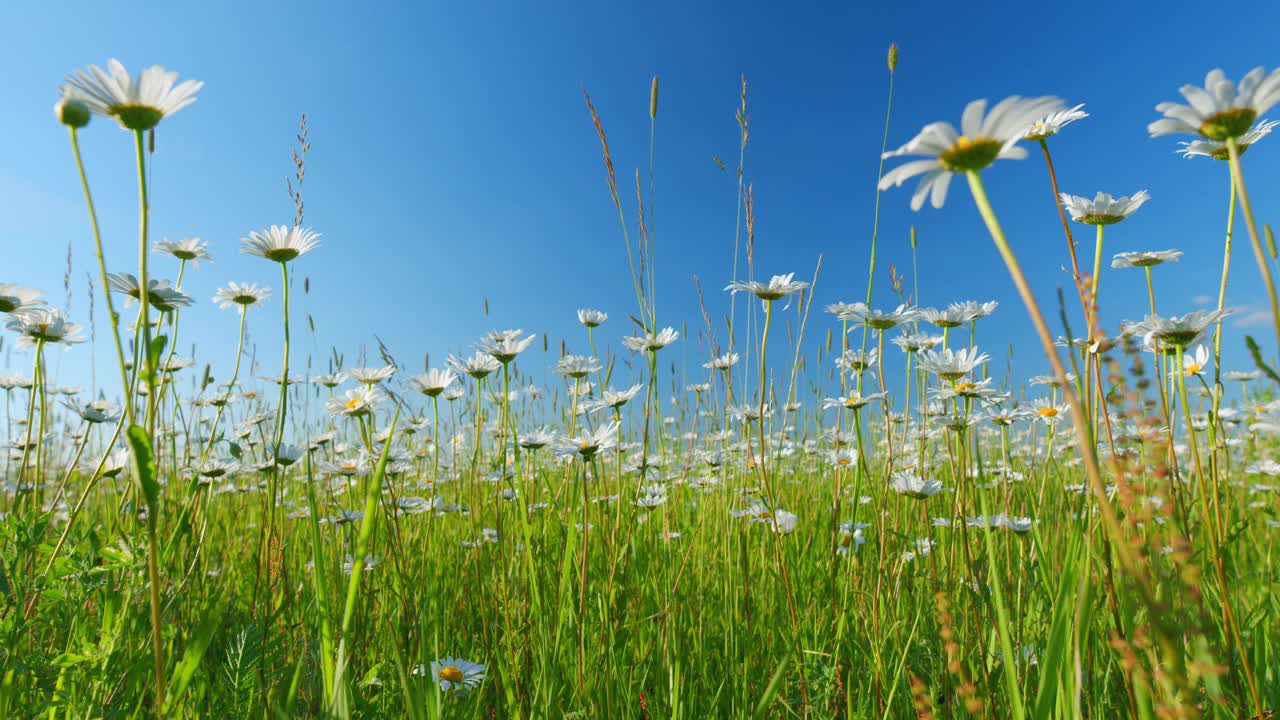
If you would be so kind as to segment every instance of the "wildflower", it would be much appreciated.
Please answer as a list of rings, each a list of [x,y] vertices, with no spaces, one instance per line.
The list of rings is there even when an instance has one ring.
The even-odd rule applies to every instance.
[[[215,479],[234,473],[239,469],[239,465],[233,461],[222,460],[214,458],[205,461],[199,466],[198,473],[201,477],[209,479]]]
[[[1261,371],[1257,370],[1251,371],[1224,371],[1222,377],[1228,381],[1232,381],[1247,382],[1260,379],[1262,375]]]
[[[207,248],[207,242],[197,237],[191,237],[173,241],[166,239],[154,243],[152,249],[157,252],[168,254],[182,261],[191,261],[194,267],[198,267],[200,259],[212,261],[212,257]]]
[[[875,393],[864,395],[856,392],[849,396],[840,396],[836,398],[824,398],[823,403],[823,409],[841,408],[845,409],[854,410],[860,409],[870,403],[884,398],[886,393]]]
[[[642,387],[642,384],[636,384],[624,390],[605,389],[602,393],[601,398],[595,402],[594,407],[598,409],[603,409],[607,408],[617,410],[634,398]]]
[[[408,382],[410,387],[429,397],[437,397],[457,380],[457,375],[451,369],[431,369],[423,374],[409,378]]]
[[[528,433],[522,434],[519,439],[521,447],[527,450],[536,450],[541,449],[555,442],[556,438],[552,433],[546,430],[535,430]]]
[[[810,284],[806,282],[793,280],[794,272],[786,275],[774,275],[767,284],[759,281],[733,281],[726,286],[724,290],[734,293],[742,291],[749,292],[755,295],[763,301],[774,301],[808,288]]]
[[[972,322],[989,316],[995,312],[999,305],[997,301],[978,302],[976,301],[962,301],[964,302],[954,303],[948,306],[948,310],[960,313],[967,317],[967,322]]]
[[[147,285],[147,299],[150,306],[163,313],[172,312],[182,307],[187,307],[193,304],[193,298],[185,293],[170,286],[169,280],[149,279]],[[108,275],[108,283],[111,290],[125,295],[132,301],[138,301],[141,295],[141,285],[135,276],[129,273],[113,273]]]
[[[78,403],[68,398],[64,402],[66,407],[77,414],[87,423],[94,424],[113,422],[119,418],[119,411],[115,404],[106,400],[100,400],[87,403]]]
[[[588,328],[594,328],[599,326],[605,322],[608,317],[607,313],[598,310],[590,309],[578,309],[577,314],[580,323]]]
[[[1056,423],[1064,417],[1067,413],[1069,408],[1066,404],[1056,404],[1046,398],[1041,398],[1034,402],[1031,410],[1034,414],[1035,418],[1050,424]]]
[[[835,361],[838,367],[848,371],[860,374],[875,366],[879,358],[878,349],[873,348],[868,351],[850,349],[841,354]]]
[[[566,438],[557,450],[558,455],[577,457],[585,461],[590,461],[599,451],[612,449],[617,446],[619,425],[613,421],[592,431],[587,431],[575,438]]]
[[[260,231],[251,231],[247,237],[241,239],[241,252],[280,263],[287,263],[318,248],[320,235],[307,228],[292,226],[273,225],[267,229]]]
[[[67,77],[73,98],[83,103],[95,114],[116,119],[125,129],[140,131],[152,129],[164,118],[196,101],[195,95],[203,86],[202,82],[190,80],[175,84],[179,74],[156,65],[144,69],[135,80],[118,60],[112,58],[108,63],[108,73],[95,65],[90,65],[88,71],[80,70]]]
[[[218,289],[212,299],[221,309],[228,309],[238,306],[242,309],[246,309],[270,297],[270,290],[252,283],[238,283],[233,281],[223,288]]]
[[[1146,190],[1140,190],[1131,197],[1125,196],[1114,198],[1108,193],[1098,192],[1093,200],[1064,193],[1060,193],[1060,200],[1072,220],[1091,225],[1107,225],[1116,224],[1136,212],[1151,197]]]
[[[991,386],[992,378],[985,378],[977,381],[960,381],[933,391],[935,396],[941,400],[949,400],[955,398],[974,399],[986,402],[998,402],[1006,397],[1006,394]]]
[[[287,467],[296,463],[303,455],[305,451],[301,448],[290,444],[282,444],[275,453],[275,462],[283,467]]]
[[[703,368],[710,369],[727,370],[737,363],[740,359],[738,353],[730,352],[723,355],[713,358],[708,362],[703,364]]]
[[[938,122],[927,125],[915,138],[896,150],[884,153],[883,158],[917,155],[928,158],[902,164],[885,174],[878,185],[882,190],[901,185],[907,180],[918,175],[923,175],[911,200],[912,210],[919,210],[928,195],[934,208],[940,208],[944,204],[948,187],[953,173],[983,170],[998,159],[1023,159],[1027,152],[1016,145],[1034,124],[1049,115],[1062,109],[1062,101],[1054,97],[1025,98],[1013,96],[998,103],[987,112],[987,100],[976,100],[969,103],[963,112],[960,131],[948,122]]]
[[[1166,346],[1173,347],[1179,346],[1186,347],[1192,345],[1204,330],[1224,317],[1229,311],[1209,310],[1197,310],[1180,317],[1176,316],[1165,318],[1149,314],[1141,323],[1130,323],[1121,325],[1126,334],[1140,336],[1148,343],[1155,340]]]
[[[600,362],[596,357],[573,355],[564,355],[559,361],[555,369],[556,373],[570,378],[581,379],[594,372],[598,372],[603,368]]]
[[[942,342],[943,338],[940,336],[932,336],[923,334],[911,333],[904,333],[903,335],[893,338],[892,342],[906,352],[911,353],[915,353],[925,350],[929,350]]]
[[[1155,110],[1166,116],[1151,123],[1148,128],[1151,137],[1182,133],[1199,135],[1206,139],[1219,142],[1242,137],[1249,132],[1255,120],[1280,101],[1280,68],[1267,73],[1262,66],[1253,69],[1242,78],[1238,86],[1227,79],[1221,69],[1211,70],[1205,77],[1204,87],[1185,85],[1179,90],[1190,105],[1166,102],[1156,105]]]
[[[1015,409],[994,410],[988,411],[984,418],[996,425],[1006,427],[1027,418],[1034,416],[1033,412],[1025,408],[1013,408]]]
[[[1210,157],[1219,160],[1229,160],[1229,152],[1225,142],[1204,140],[1197,140],[1188,142],[1180,142],[1180,149],[1176,151],[1188,159],[1198,156]],[[1236,140],[1241,155],[1250,147],[1268,135],[1280,122],[1263,120],[1254,125],[1250,130]]]
[[[954,381],[973,372],[976,368],[989,360],[989,356],[984,353],[979,353],[976,348],[963,348],[958,351],[947,349],[941,351],[927,350],[920,354],[919,361],[919,367],[945,380]]]
[[[482,379],[501,368],[501,363],[490,355],[482,352],[478,352],[468,358],[463,359],[450,355],[447,361],[448,365],[460,373],[468,375],[477,380]]]
[[[67,320],[58,309],[41,307],[35,307],[11,316],[5,327],[21,335],[19,344],[23,346],[33,345],[38,342],[71,344],[83,342],[84,338],[80,334],[82,330],[80,326]]]
[[[396,368],[392,366],[385,366],[380,368],[352,368],[348,373],[350,378],[361,384],[368,386],[375,386],[390,378],[395,372]]]
[[[895,475],[890,482],[890,487],[895,491],[906,496],[918,499],[925,499],[939,493],[943,488],[943,484],[939,481],[920,477],[915,475],[901,473]]]
[[[498,331],[492,332],[479,343],[479,350],[488,354],[504,365],[509,363],[530,346],[537,336],[532,335],[520,340],[521,329]]]
[[[863,530],[869,526],[865,523],[854,523],[851,521],[845,521],[840,524],[836,552],[841,555],[846,555],[859,546],[865,544],[866,540],[863,534]]]
[[[347,381],[348,379],[347,375],[342,372],[318,375],[311,378],[311,382],[325,387],[331,389]]]
[[[77,129],[84,127],[88,124],[91,118],[91,112],[87,103],[77,97],[68,90],[64,89],[61,98],[55,103],[54,113],[59,122],[69,127]]]
[[[1183,371],[1184,375],[1201,375],[1208,366],[1210,361],[1208,349],[1203,345],[1199,345],[1193,353],[1184,356],[1183,361]]]
[[[855,447],[850,446],[843,449],[832,450],[827,452],[827,457],[832,466],[838,468],[855,466],[858,460],[858,453]]]
[[[637,352],[642,351],[655,352],[673,343],[679,338],[679,333],[670,326],[657,333],[645,333],[644,335],[623,337],[622,342],[625,347]]]
[[[443,691],[452,691],[464,696],[469,690],[479,685],[485,678],[485,666],[453,657],[446,657],[431,662],[431,674],[433,682],[437,682]],[[417,666],[414,670],[414,675],[422,675],[423,666]]]
[[[917,320],[920,315],[917,309],[901,305],[889,312],[871,309],[863,304],[858,304],[856,308],[850,315],[850,320],[867,326],[872,329],[881,331],[888,330],[903,324]]]
[[[1168,262],[1175,262],[1183,255],[1182,251],[1172,250],[1156,251],[1122,252],[1115,255],[1111,264],[1111,268],[1152,267]]]
[[[968,315],[961,309],[953,306],[946,309],[924,308],[919,311],[922,319],[940,328],[951,328],[963,326],[969,321]]]
[[[1034,123],[1024,131],[1024,140],[1035,141],[1043,140],[1059,132],[1066,126],[1079,120],[1090,116],[1080,109],[1085,105],[1081,104],[1072,108],[1060,110],[1050,113]]]
[[[363,386],[346,391],[342,396],[328,400],[326,404],[326,409],[330,415],[352,417],[362,416],[370,414],[375,406],[381,399],[381,394],[375,386]]]
[[[919,538],[914,543],[914,549],[905,551],[902,556],[903,561],[911,561],[917,558],[930,554],[933,548],[933,542],[927,538]]]
[[[635,500],[635,504],[639,507],[650,508],[657,507],[665,503],[667,499],[666,488],[658,484],[651,484],[641,490],[639,497]]]
[[[39,306],[43,299],[43,295],[40,291],[12,284],[0,283],[0,313],[15,313],[27,308]]]

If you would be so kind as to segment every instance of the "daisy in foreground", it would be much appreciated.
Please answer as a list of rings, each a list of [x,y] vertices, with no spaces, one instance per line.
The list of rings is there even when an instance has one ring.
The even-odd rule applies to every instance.
[[[241,252],[281,263],[287,263],[319,247],[319,234],[309,229],[295,226],[289,227],[274,225],[264,231],[250,231],[247,237],[241,239]]]
[[[94,65],[66,77],[74,98],[85,103],[92,112],[101,116],[114,118],[126,129],[140,131],[152,129],[164,118],[195,102],[197,93],[203,86],[202,82],[191,80],[177,83],[178,73],[157,65],[145,68],[135,80],[118,60],[110,59],[107,72]]]
[[[1178,90],[1190,104],[1166,102],[1158,104],[1155,109],[1165,116],[1149,124],[1148,131],[1152,137],[1182,133],[1198,135],[1208,140],[1221,142],[1246,135],[1253,127],[1255,120],[1280,102],[1280,67],[1268,73],[1260,65],[1247,73],[1237,85],[1227,78],[1221,69],[1213,69],[1206,75],[1204,86],[1184,85]]]
[[[767,301],[777,300],[808,288],[810,284],[806,282],[793,280],[794,272],[786,275],[774,275],[768,283],[757,281],[733,281],[724,290],[734,293],[742,291],[752,293],[762,300]]]
[[[485,678],[485,666],[462,659],[450,657],[446,657],[432,662],[430,667],[432,680],[438,684],[443,691],[452,691],[464,696],[471,689],[479,685]],[[424,674],[424,666],[418,665],[413,669],[413,674],[420,676]]]
[[[911,200],[911,209],[919,211],[928,195],[934,208],[941,208],[944,204],[952,173],[980,171],[1000,159],[1024,159],[1026,150],[1016,146],[1032,125],[1048,115],[1063,110],[1063,102],[1057,97],[1024,98],[1013,96],[998,103],[986,113],[987,100],[981,99],[970,102],[964,110],[959,131],[949,122],[937,122],[925,126],[917,136],[898,149],[884,154],[885,159],[904,156],[923,156],[927,158],[904,163],[885,174],[878,186],[882,190],[903,185],[905,181],[918,175],[923,175]]]

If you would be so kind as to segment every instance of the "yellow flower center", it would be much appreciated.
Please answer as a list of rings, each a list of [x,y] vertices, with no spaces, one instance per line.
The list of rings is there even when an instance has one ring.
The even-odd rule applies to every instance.
[[[447,666],[440,669],[438,674],[440,679],[454,683],[459,683],[463,681],[465,676],[463,672],[459,668],[451,666]]]
[[[344,410],[351,411],[357,409],[361,404],[361,398],[355,397],[347,401],[344,406]]]
[[[989,138],[979,136],[974,138],[962,135],[956,141],[950,148],[940,154],[938,159],[944,169],[954,172],[963,172],[973,170],[980,170],[990,165],[998,156],[1002,146],[999,142]]]
[[[970,392],[974,390],[978,387],[976,383],[966,382],[963,382],[955,384],[954,389],[958,392]]]
[[[1209,139],[1217,141],[1224,141],[1230,138],[1238,138],[1248,132],[1257,116],[1257,112],[1252,108],[1246,107],[1225,110],[1206,118],[1199,128],[1200,134]]]
[[[1190,374],[1198,374],[1203,368],[1202,363],[1192,362],[1186,365],[1185,369],[1185,373]]]
[[[847,466],[852,464],[852,460],[846,457],[842,457],[836,460],[837,465],[843,466]]]
[[[1059,412],[1057,408],[1051,407],[1045,407],[1037,410],[1038,417],[1047,418],[1053,418],[1058,416]]]

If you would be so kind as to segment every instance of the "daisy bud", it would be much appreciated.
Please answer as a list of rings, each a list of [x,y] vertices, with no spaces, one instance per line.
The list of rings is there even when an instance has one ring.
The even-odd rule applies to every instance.
[[[91,116],[88,106],[81,100],[68,96],[64,96],[55,104],[54,111],[55,115],[61,123],[73,128],[82,128],[88,124]]]
[[[895,71],[898,63],[899,51],[896,41],[890,45],[888,50],[887,61],[888,67],[891,73]]]
[[[659,77],[656,74],[652,79],[650,103],[650,114],[651,120],[656,119],[656,115],[658,107]]]

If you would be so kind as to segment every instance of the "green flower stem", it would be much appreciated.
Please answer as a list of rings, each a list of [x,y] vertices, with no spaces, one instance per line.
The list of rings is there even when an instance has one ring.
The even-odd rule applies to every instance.
[[[1226,141],[1234,187],[1237,191],[1257,263],[1265,285],[1267,289],[1277,341],[1277,347],[1280,348],[1280,302],[1277,298],[1275,283],[1260,240],[1240,161],[1240,146],[1235,138],[1230,138]]]
[[[148,262],[149,205],[145,165],[144,130],[135,130],[135,141],[139,195],[140,226],[139,231],[139,312],[138,329],[141,339],[140,348],[142,363],[139,367],[145,367],[148,387],[146,421],[146,429],[150,438],[154,438],[156,421],[155,363],[150,350],[151,341],[148,287],[149,287]],[[139,372],[135,368],[135,376]]]
[[[1067,379],[1065,369],[1053,343],[1053,339],[1037,301],[1010,245],[1007,240],[987,196],[978,171],[967,171],[966,176],[977,207],[1029,313],[1045,352],[1071,411],[1078,449],[1083,461],[1086,477],[1099,507],[1109,542],[1147,599],[1154,600],[1148,580],[1142,570],[1142,565],[1131,547],[1124,541],[1118,518],[1104,486],[1084,408]]]
[[[114,307],[107,275],[108,275],[99,225],[79,146],[77,128],[69,127],[70,138],[79,176],[89,213],[103,291],[104,300],[107,308],[122,381],[121,390],[124,395],[124,408],[129,424],[134,424],[134,409],[130,398],[127,366],[122,343],[119,332],[119,316]],[[111,451],[109,445],[104,452],[104,458]]]

